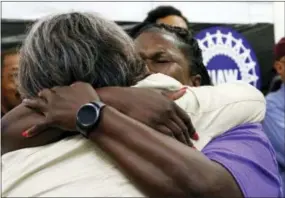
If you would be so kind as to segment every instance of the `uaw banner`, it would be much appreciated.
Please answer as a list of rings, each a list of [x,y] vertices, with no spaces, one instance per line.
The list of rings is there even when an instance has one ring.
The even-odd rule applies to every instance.
[[[255,54],[253,50],[245,38],[241,34],[230,28],[226,27],[222,27],[214,27],[208,28],[199,32],[196,36],[196,38],[202,51],[204,63],[214,84],[218,84],[240,80],[249,83],[255,87],[260,88],[260,70],[258,62]]]

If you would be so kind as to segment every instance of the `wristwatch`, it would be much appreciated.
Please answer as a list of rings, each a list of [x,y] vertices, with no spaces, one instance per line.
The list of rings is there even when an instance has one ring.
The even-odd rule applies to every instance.
[[[105,104],[101,102],[97,101],[96,102],[92,102],[85,104],[82,106],[80,108],[77,113],[76,120],[76,127],[77,131],[81,133],[84,137],[88,138],[91,131],[95,129],[100,121],[101,114],[102,110],[105,106]]]

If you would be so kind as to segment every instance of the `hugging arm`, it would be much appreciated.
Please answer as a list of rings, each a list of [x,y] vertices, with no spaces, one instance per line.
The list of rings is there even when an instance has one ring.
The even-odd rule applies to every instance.
[[[161,92],[157,90],[142,89],[136,88],[107,87],[98,90],[101,100],[107,104],[117,109],[121,112],[151,127],[164,134],[172,136],[180,141],[192,146],[189,136],[193,135],[195,131],[188,116],[182,111],[178,111],[178,107],[173,104],[168,98],[175,100],[180,97],[185,93],[185,90],[181,90],[176,92]],[[43,114],[26,107],[24,104],[21,104],[9,112],[1,119],[1,135],[2,141],[1,150],[1,154],[5,154],[7,152],[29,147],[40,146],[57,141],[67,136],[76,134],[76,132],[71,133],[71,132],[57,128],[58,127],[53,128],[47,123]],[[21,135],[26,131],[41,134],[28,138]]]
[[[57,141],[65,137],[66,133],[62,130],[56,128],[48,129],[48,132],[45,132],[40,135],[33,138],[26,138],[21,134],[28,129],[36,125],[45,121],[45,117],[41,114],[36,112],[22,104],[19,105],[4,115],[1,119],[1,137],[2,141],[1,148],[1,155],[11,151],[20,149],[28,147],[32,147],[44,145],[53,142]]]
[[[103,116],[98,128],[92,132],[89,138],[110,154],[133,179],[150,195],[158,197],[282,197],[281,182],[273,149],[270,143],[266,137],[262,132],[262,128],[259,123],[243,125],[225,133],[212,141],[200,152],[190,148],[171,138],[155,132],[146,126],[121,114],[112,108],[106,107],[103,111]]]
[[[230,173],[220,165],[210,160],[201,153],[167,136],[157,133],[152,129],[124,115],[112,108],[107,106],[103,110],[102,119],[97,129],[92,132],[89,138],[110,154],[121,166],[139,185],[149,196],[170,197],[242,197],[241,191]]]
[[[148,196],[169,197],[226,197],[230,196],[241,197],[242,195],[240,190],[234,179],[227,170],[217,163],[210,160],[201,153],[167,135],[160,133],[146,125],[135,120],[125,115],[108,105],[103,108],[99,124],[89,136],[89,139],[95,143],[113,157],[127,174],[129,174],[144,191]],[[76,126],[75,121],[76,113],[80,107],[88,101],[98,101],[98,97],[95,91],[88,84],[80,83],[75,86],[71,86],[56,88],[52,91],[48,90],[41,91],[40,95],[44,100],[40,98],[32,101],[25,101],[26,104],[42,112],[50,123],[55,126],[65,129],[74,130]]]

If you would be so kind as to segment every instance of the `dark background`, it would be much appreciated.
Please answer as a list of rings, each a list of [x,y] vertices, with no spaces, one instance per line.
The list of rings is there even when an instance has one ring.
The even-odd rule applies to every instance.
[[[262,23],[254,24],[222,24],[192,23],[189,27],[197,34],[200,30],[215,26],[227,26],[232,28],[243,35],[247,40],[252,47],[257,57],[261,72],[261,89],[263,93],[266,93],[269,87],[271,81],[274,75],[274,73],[272,69],[273,61],[274,35],[273,24]],[[25,37],[25,34],[30,27],[34,21],[22,20],[13,20],[1,19],[1,37],[2,44],[1,49],[2,53],[3,51],[12,47],[19,46]],[[120,25],[126,30],[131,28],[138,23],[134,22],[116,22]]]

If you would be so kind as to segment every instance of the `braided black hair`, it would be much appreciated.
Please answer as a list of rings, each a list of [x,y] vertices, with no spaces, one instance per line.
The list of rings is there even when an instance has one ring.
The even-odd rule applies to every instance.
[[[186,22],[187,26],[188,27],[189,27],[189,23],[187,19],[182,15],[181,11],[171,6],[160,6],[152,10],[148,13],[147,18],[143,21],[149,23],[154,23],[159,19],[172,15],[178,16],[180,17]]]
[[[179,42],[181,42],[186,49],[186,54],[191,65],[188,67],[191,67],[191,74],[189,75],[194,75],[198,74],[201,75],[202,79],[201,81],[201,85],[212,85],[211,79],[207,70],[203,62],[202,52],[199,46],[197,41],[194,37],[191,31],[187,30],[183,28],[171,26],[163,24],[149,23],[143,23],[140,27],[140,29],[137,29],[131,32],[130,31],[130,36],[134,39],[147,30],[154,29],[152,30],[157,30],[175,35]]]

